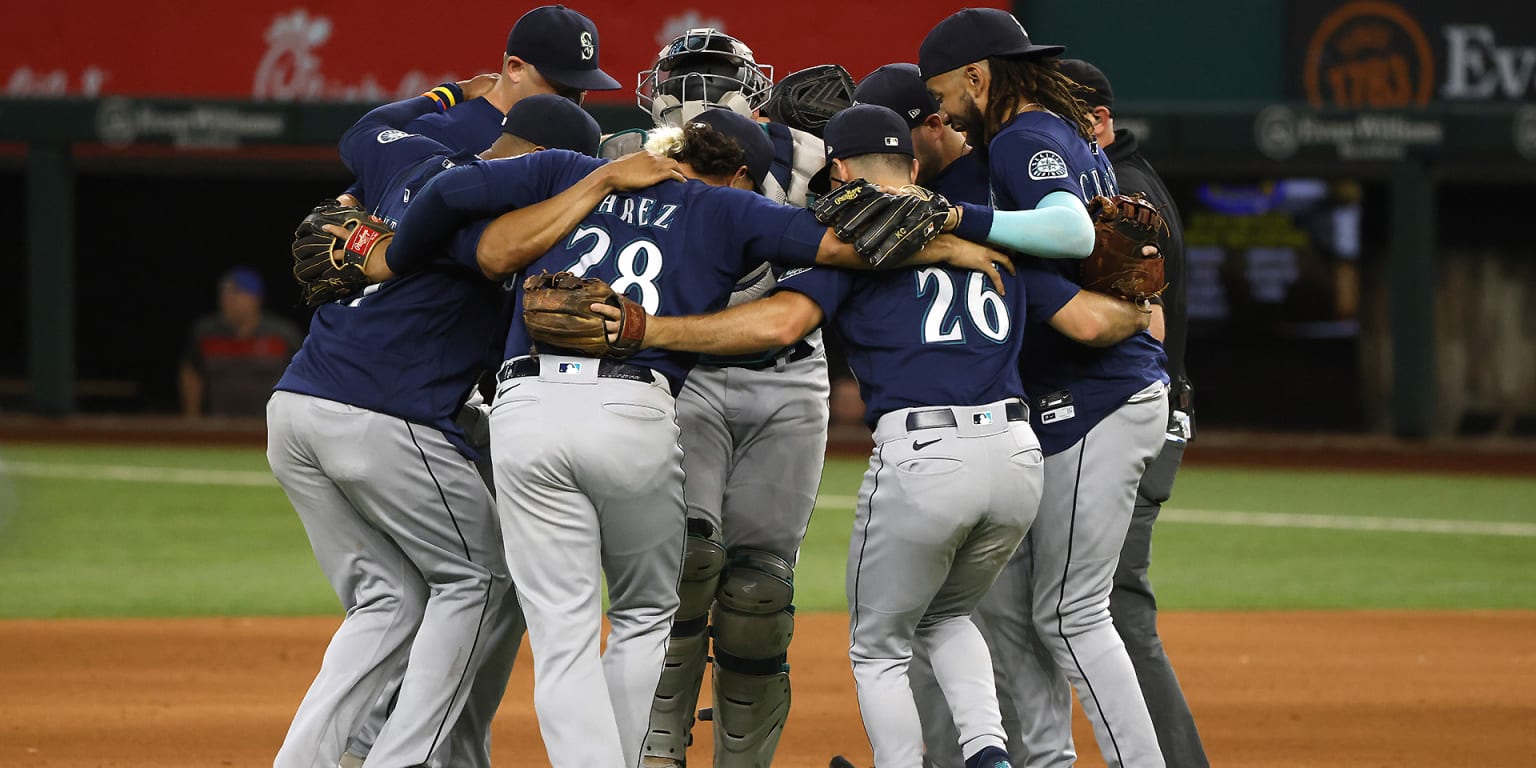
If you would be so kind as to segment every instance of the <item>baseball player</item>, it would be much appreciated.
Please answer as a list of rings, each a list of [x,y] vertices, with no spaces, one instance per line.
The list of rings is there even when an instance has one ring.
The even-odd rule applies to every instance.
[[[855,102],[886,107],[898,113],[909,125],[914,152],[918,161],[918,184],[942,195],[950,201],[960,201],[986,205],[990,199],[986,162],[981,153],[972,151],[964,135],[953,129],[939,112],[938,104],[928,92],[915,63],[893,63],[877,68],[858,83],[853,93]]]
[[[1163,758],[1131,663],[1109,617],[1108,600],[1112,575],[1129,521],[1140,476],[1159,450],[1168,413],[1163,349],[1143,332],[1102,350],[1086,348],[1046,325],[1026,325],[1022,361],[1024,386],[1032,407],[1031,419],[1046,455],[1045,487],[1036,523],[1009,569],[978,609],[995,653],[1006,662],[1011,696],[1019,712],[1018,736],[1009,740],[1015,757],[1027,766],[1073,764],[1070,729],[1070,694],[1061,675],[1070,680],[1093,726],[1101,750],[1110,766],[1163,766]],[[1034,45],[1013,15],[993,9],[965,9],[943,20],[924,38],[919,55],[920,72],[952,124],[988,153],[991,189],[996,211],[967,204],[956,233],[1052,259],[1042,261],[1073,281],[1080,280],[1080,259],[1093,251],[1094,232],[1084,202],[1095,195],[1116,193],[1110,162],[1092,140],[1092,126],[1073,83],[1056,71],[1055,59],[1063,47]],[[1032,653],[1032,642],[1045,649],[1048,660]]]
[[[350,612],[279,756],[278,765],[337,765],[336,740],[352,737],[345,762],[421,764],[449,741],[456,765],[489,765],[489,728],[522,634],[522,619],[510,594],[497,527],[485,485],[468,483],[461,470],[476,454],[452,416],[480,369],[492,362],[483,336],[506,318],[503,298],[469,273],[445,269],[375,287],[365,298],[319,308],[306,347],[284,378],[269,410],[290,419],[271,421],[272,465],[308,525],[317,555]],[[487,101],[506,80],[482,77],[458,115],[431,116],[447,104],[464,101],[447,89],[374,111],[343,140],[343,157],[359,176],[358,192],[386,219],[397,217],[412,192],[462,150],[400,129],[407,126],[482,150],[503,130],[501,111]],[[490,154],[523,151],[532,144],[596,150],[597,125],[573,103],[553,94],[523,99],[525,81],[505,130]],[[292,418],[326,401],[335,412],[349,407],[382,429],[406,430],[397,442],[370,439],[369,467],[402,486],[376,482],[345,462],[338,436],[315,431],[324,418]],[[522,51],[519,40],[551,29],[592,24],[573,12],[550,7],[526,14],[513,29],[509,51]],[[546,72],[591,88],[613,82],[588,62],[589,71],[559,69],[549,53],[533,53]],[[374,684],[403,665],[408,650],[412,658],[403,678],[379,688]],[[359,541],[392,541],[357,558]],[[513,61],[505,68],[535,77],[532,69]],[[372,705],[369,719],[359,725],[357,706]],[[361,654],[349,649],[360,643],[382,649]],[[584,62],[579,49],[566,58]]]
[[[1144,473],[1137,491],[1135,510],[1118,561],[1109,605],[1116,629],[1124,641],[1150,712],[1165,762],[1181,768],[1206,768],[1209,764],[1194,719],[1156,629],[1156,601],[1149,576],[1152,530],[1162,504],[1169,498],[1187,440],[1193,438],[1191,387],[1184,372],[1186,264],[1184,256],[1182,223],[1176,205],[1159,175],[1140,152],[1136,135],[1128,129],[1114,127],[1114,92],[1105,74],[1087,61],[1071,59],[1061,61],[1061,73],[1092,89],[1083,96],[1093,116],[1096,139],[1112,161],[1120,190],[1126,194],[1142,193],[1157,206],[1170,229],[1163,250],[1170,285],[1155,308],[1150,331],[1164,343],[1172,385],[1170,390],[1171,412],[1161,452]]]
[[[564,354],[556,347],[530,357],[531,340],[521,323],[512,322],[491,420],[497,501],[508,548],[507,557],[525,613],[535,667],[535,703],[548,756],[554,765],[637,765],[678,597],[686,525],[682,470],[674,401],[694,357],[675,353],[644,352],[625,362]],[[561,245],[518,267],[530,272],[567,270],[602,278],[652,312],[687,314],[723,307],[742,267],[766,259],[793,265],[868,265],[808,212],[778,205],[750,191],[749,154],[741,149],[765,138],[750,119],[717,109],[709,118],[691,121],[669,148],[688,177],[709,183],[661,184],[628,195],[586,190],[578,180],[601,166],[564,152],[451,168],[418,193],[387,254],[390,269],[405,273],[441,243],[489,257],[514,245],[497,224],[526,212],[519,210],[488,223],[477,218],[547,199],[580,217],[552,224],[571,232]],[[947,239],[918,255],[923,260],[946,258],[991,272],[999,253]],[[609,581],[611,635],[599,662],[600,575]],[[740,642],[778,642],[757,628],[728,624],[716,630],[745,632]],[[755,592],[788,591],[789,581],[762,579]]]
[[[591,61],[596,62],[596,28],[580,14],[558,6],[543,6],[524,13],[509,31],[499,77],[487,93],[458,105],[451,111],[431,112],[391,128],[436,140],[451,154],[479,152],[499,141],[491,156],[505,156],[529,150],[521,137],[538,131],[526,124],[503,132],[504,115],[527,96],[558,94],[579,104],[587,90],[556,80],[568,72],[578,73],[572,78],[594,89],[615,89],[619,85],[596,68],[596,76],[585,69],[581,34],[590,34],[593,41]],[[456,764],[474,768],[489,768],[489,728],[500,702],[523,634],[522,615],[510,588],[489,638],[484,663],[480,665],[463,711],[448,737]],[[341,762],[342,768],[357,768],[368,755],[392,707],[400,681],[398,672],[353,736]],[[477,462],[489,487],[487,430],[478,391],[471,391],[471,402],[460,410],[459,421],[466,439],[479,455]],[[345,205],[372,208],[359,183],[338,199]],[[548,139],[550,146],[572,148],[571,139]],[[575,46],[550,44],[561,39],[577,41]],[[540,110],[524,110],[524,116],[536,116]]]
[[[762,582],[790,581],[812,510],[824,462],[830,385],[819,331],[775,349],[737,356],[704,356],[690,374],[677,402],[689,522],[688,553],[680,591],[681,606],[668,645],[666,666],[657,689],[645,745],[648,766],[682,765],[707,660],[713,658],[714,765],[724,768],[770,765],[791,704],[787,654],[794,618],[789,592],[782,593],[781,605],[742,602]],[[652,69],[640,75],[639,103],[659,125],[679,126],[714,106],[755,118],[770,95],[772,67],[758,64],[748,45],[713,28],[691,29],[663,46]],[[805,206],[808,178],[822,163],[821,141],[814,136],[778,123],[763,128],[771,142],[751,142],[766,149],[756,187],[771,200]],[[761,263],[739,278],[729,303],[734,305],[766,294],[778,272]],[[748,635],[715,633],[712,657],[709,650],[711,616],[753,628]],[[732,646],[733,640],[760,635],[773,641]]]
[[[1017,365],[1026,292],[1024,283],[1008,278],[1005,296],[989,289],[982,275],[943,267],[866,275],[819,268],[786,273],[773,296],[702,318],[659,318],[647,328],[646,343],[689,351],[735,353],[771,347],[827,321],[843,335],[865,399],[877,446],[861,489],[847,575],[852,660],[864,722],[879,766],[921,766],[923,745],[906,671],[914,643],[930,650],[960,732],[957,742],[969,766],[1008,766],[989,659],[982,638],[967,616],[1019,543],[1033,516],[1042,480],[1041,458],[1022,399]],[[838,184],[856,176],[890,188],[912,183],[917,174],[908,126],[894,111],[874,105],[859,105],[835,115],[826,127],[830,179]],[[1146,316],[1127,304],[1096,296],[1126,335],[1146,325]],[[1037,273],[1041,281],[1077,289],[1054,275]],[[941,379],[920,373],[934,370],[952,372]]]

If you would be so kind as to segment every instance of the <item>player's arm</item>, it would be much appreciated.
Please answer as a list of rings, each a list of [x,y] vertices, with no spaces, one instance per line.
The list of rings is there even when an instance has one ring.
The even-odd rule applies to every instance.
[[[667,179],[684,180],[675,160],[660,157],[641,151],[599,167],[576,184],[545,201],[500,215],[487,226],[476,245],[476,259],[483,273],[492,280],[503,280],[520,271],[558,244],[609,194],[648,187]]]
[[[652,316],[647,319],[642,346],[716,355],[738,355],[775,350],[794,344],[821,324],[825,314],[817,302],[797,291],[785,290],[711,314],[688,316]],[[622,312],[607,304],[593,304],[590,309],[606,318],[610,336],[617,336]]]
[[[1051,327],[1069,338],[1088,346],[1101,347],[1112,346],[1140,331],[1148,328],[1153,316],[1153,312],[1140,309],[1134,304],[1114,297],[1080,289],[1070,300],[1052,315],[1048,321]]]
[[[359,119],[343,136],[340,143],[340,152],[343,163],[360,178],[364,170],[359,167],[380,145],[390,143],[383,134],[387,131],[402,129],[420,116],[444,111],[463,102],[478,98],[488,92],[500,78],[495,74],[482,74],[468,80],[440,85],[419,96],[383,105],[372,110]],[[345,205],[362,207],[357,195],[362,192],[361,179],[338,198]]]
[[[1083,259],[1093,251],[1095,236],[1093,223],[1080,197],[1068,191],[1058,190],[1045,195],[1034,210],[1004,211],[966,203],[958,205],[958,218],[949,226],[956,235],[970,241],[995,245],[1044,258]]]
[[[1150,301],[1150,316],[1147,331],[1160,342],[1164,342],[1166,335],[1166,321],[1164,309],[1160,298]]]

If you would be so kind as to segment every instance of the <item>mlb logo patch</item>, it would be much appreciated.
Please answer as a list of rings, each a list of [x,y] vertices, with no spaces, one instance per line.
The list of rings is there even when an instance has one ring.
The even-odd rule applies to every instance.
[[[991,411],[984,412],[973,414],[973,424],[976,426],[985,426],[993,423],[993,415]]]
[[[561,362],[558,366],[558,373],[563,374],[580,374],[583,365],[579,362]]]
[[[884,141],[886,146],[891,147],[899,147],[899,141],[897,137],[885,137]]]

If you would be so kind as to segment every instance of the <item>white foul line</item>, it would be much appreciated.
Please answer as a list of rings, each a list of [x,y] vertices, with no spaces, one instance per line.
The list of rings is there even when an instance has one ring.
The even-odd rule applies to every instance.
[[[1518,537],[1536,537],[1536,523],[1275,513],[1165,508],[1159,515],[1160,521],[1190,524],[1329,530],[1340,530]],[[134,482],[168,484],[261,487],[277,486],[275,480],[268,471],[224,470],[116,465],[67,464],[13,461],[0,463],[0,474],[50,479]],[[818,497],[816,508],[852,511],[858,498],[844,495],[823,495]]]
[[[277,486],[270,472],[239,470],[221,470],[132,466],[122,465],[61,464],[11,461],[0,463],[0,473],[23,477],[75,480],[93,480],[192,485]]]
[[[1536,524],[1530,523],[1382,517],[1347,516],[1181,509],[1164,508],[1159,515],[1160,522],[1253,527],[1370,531],[1513,537],[1536,537]],[[858,499],[852,496],[823,495],[817,499],[817,509],[853,510]]]

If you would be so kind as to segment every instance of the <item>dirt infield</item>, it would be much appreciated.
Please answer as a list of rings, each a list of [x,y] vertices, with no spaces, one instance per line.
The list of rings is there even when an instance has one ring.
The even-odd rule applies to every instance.
[[[1214,765],[1226,768],[1407,766],[1525,766],[1536,749],[1536,612],[1173,613],[1165,617],[1165,638],[1200,724]],[[294,709],[316,667],[336,619],[0,621],[0,766],[20,768],[159,768],[269,765]],[[837,614],[802,616],[791,658],[795,676],[795,706],[776,765],[821,768],[835,752],[868,766],[870,755],[859,722],[846,656],[845,620]],[[519,663],[496,725],[496,762],[502,766],[545,765],[529,698],[531,664]],[[1084,765],[1102,765],[1081,717],[1076,731]],[[707,765],[708,735],[703,736],[695,765]]]

